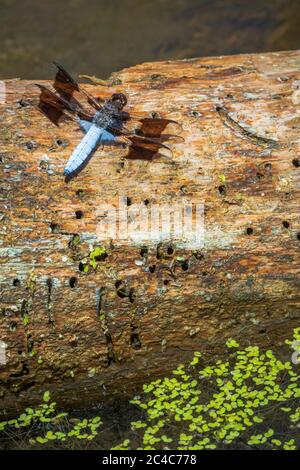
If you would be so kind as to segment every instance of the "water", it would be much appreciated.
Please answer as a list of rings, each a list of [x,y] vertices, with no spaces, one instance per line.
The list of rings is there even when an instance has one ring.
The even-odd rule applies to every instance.
[[[73,73],[85,73],[104,78],[108,77],[112,71],[141,62],[148,61],[248,52],[269,51],[300,48],[300,0],[253,0],[249,2],[242,0],[63,0],[53,0],[49,2],[38,0],[0,0],[0,78],[19,77],[29,79],[37,79],[48,78],[53,75],[49,64],[54,60],[62,63]]]

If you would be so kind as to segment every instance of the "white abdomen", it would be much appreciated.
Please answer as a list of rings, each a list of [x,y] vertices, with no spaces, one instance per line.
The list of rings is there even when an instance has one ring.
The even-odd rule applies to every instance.
[[[94,126],[96,125],[92,125],[81,141],[74,150],[65,167],[64,174],[68,176],[73,173],[79,168],[95,149],[98,144],[104,129]]]

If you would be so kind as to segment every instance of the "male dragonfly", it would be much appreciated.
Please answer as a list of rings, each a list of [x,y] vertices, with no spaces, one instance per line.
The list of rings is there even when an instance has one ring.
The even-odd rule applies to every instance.
[[[142,158],[150,159],[162,149],[168,150],[172,154],[170,148],[162,142],[167,139],[180,140],[180,137],[172,135],[160,135],[169,124],[179,125],[176,121],[158,117],[154,113],[152,117],[147,117],[123,111],[127,103],[127,96],[122,93],[115,93],[108,99],[104,100],[96,98],[79,85],[61,65],[54,63],[57,68],[56,77],[53,86],[53,91],[43,85],[37,84],[41,92],[38,108],[58,127],[62,119],[71,119],[77,122],[85,135],[74,150],[64,169],[64,174],[68,180],[76,175],[86,164],[99,145],[106,145],[128,144],[129,150],[127,157]],[[83,97],[86,103],[82,104]]]

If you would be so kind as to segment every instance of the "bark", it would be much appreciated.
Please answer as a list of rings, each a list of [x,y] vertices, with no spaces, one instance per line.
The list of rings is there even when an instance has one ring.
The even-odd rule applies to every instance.
[[[39,93],[33,82],[14,80],[6,81],[7,99],[1,106],[0,205],[0,339],[7,344],[7,364],[0,366],[2,411],[10,413],[26,404],[39,402],[43,391],[50,390],[58,403],[65,407],[92,404],[101,400],[122,399],[140,391],[143,383],[166,373],[197,350],[217,355],[228,336],[268,347],[280,346],[299,322],[300,310],[299,250],[300,246],[299,193],[300,157],[299,146],[300,52],[288,52],[245,55],[142,64],[116,73],[108,81],[84,85],[96,96],[108,96],[114,92],[125,92],[129,99],[128,110],[145,113],[156,112],[181,123],[184,142],[170,145],[173,151],[172,161],[162,157],[151,160],[126,158],[127,150],[118,147],[99,149],[82,172],[70,182],[65,182],[62,173],[67,159],[82,135],[74,123],[56,128],[31,104]],[[183,248],[182,240],[155,242],[119,240],[110,235],[103,241],[97,240],[97,229],[106,223],[111,227],[114,220],[101,206],[106,203],[118,207],[119,197],[125,197],[129,211],[140,205],[149,211],[155,204],[205,204],[205,242],[203,248]]]

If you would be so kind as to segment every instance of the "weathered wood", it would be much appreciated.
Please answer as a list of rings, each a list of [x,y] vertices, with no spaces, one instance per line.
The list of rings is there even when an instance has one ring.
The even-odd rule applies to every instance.
[[[32,82],[12,80],[6,82],[7,100],[1,107],[0,264],[1,301],[0,339],[7,344],[8,364],[0,366],[2,411],[11,412],[16,407],[40,400],[41,391],[51,390],[56,400],[65,406],[89,404],[104,399],[127,397],[140,389],[142,383],[167,371],[195,350],[218,352],[218,348],[229,336],[247,339],[268,346],[281,343],[299,323],[300,310],[299,267],[300,240],[299,200],[300,151],[299,147],[300,51],[222,57],[144,64],[120,71],[105,86],[85,85],[97,95],[105,97],[118,90],[129,95],[129,109],[146,113],[156,111],[180,122],[185,142],[172,146],[174,165],[165,159],[151,161],[126,159],[126,150],[118,148],[99,150],[78,177],[66,184],[62,175],[64,165],[81,134],[72,123],[60,128],[51,125],[29,102],[39,93]],[[153,204],[205,202],[205,247],[199,252],[178,248],[176,242],[171,250],[149,243],[142,252],[139,244],[106,240],[103,244],[96,241],[96,228],[104,220],[97,211],[102,203],[117,204],[120,196],[127,196],[129,205],[141,204],[149,210]],[[90,268],[88,273],[79,270],[79,265],[95,246],[105,246],[108,254],[97,261],[97,269]]]

